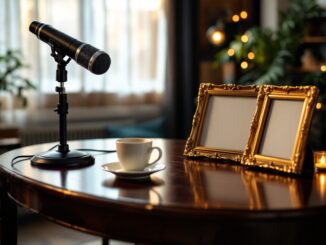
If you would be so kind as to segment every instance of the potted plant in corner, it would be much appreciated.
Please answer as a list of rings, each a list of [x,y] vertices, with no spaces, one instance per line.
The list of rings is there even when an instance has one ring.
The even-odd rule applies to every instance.
[[[260,27],[255,27],[248,29],[244,34],[249,38],[244,42],[241,35],[237,35],[230,43],[228,47],[218,52],[215,57],[215,64],[217,67],[226,62],[234,62],[236,67],[243,68],[241,64],[245,64],[244,69],[238,69],[239,73],[239,79],[233,83],[242,84],[252,84],[293,85],[297,86],[314,85],[319,88],[319,108],[316,110],[310,133],[310,143],[312,147],[317,149],[325,147],[326,141],[326,72],[319,70],[305,72],[295,76],[294,67],[300,53],[300,48],[304,43],[305,23],[310,19],[324,17],[326,12],[322,9],[317,0],[291,0],[286,11],[279,11],[280,19],[277,30],[274,31]],[[307,53],[301,57],[301,63],[313,63],[314,61]]]
[[[4,54],[0,54],[0,94],[8,93],[12,95],[19,100],[19,101],[24,109],[28,103],[28,98],[23,94],[24,90],[35,89],[35,87],[29,79],[21,76],[20,73],[21,69],[27,67],[23,62],[19,51],[15,51],[8,49]],[[0,101],[0,112],[2,109],[2,101]]]

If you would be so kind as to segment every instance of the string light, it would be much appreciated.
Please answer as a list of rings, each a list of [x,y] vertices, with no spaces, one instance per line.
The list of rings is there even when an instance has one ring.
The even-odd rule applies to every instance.
[[[326,72],[326,65],[322,65],[320,68],[320,69],[322,72]]]
[[[235,54],[235,50],[233,48],[229,48],[227,52],[229,56],[233,56]]]
[[[219,45],[223,43],[225,39],[225,33],[223,31],[223,25],[220,23],[216,24],[218,25],[213,26],[208,29],[207,34],[209,41],[214,45]]]
[[[246,69],[248,68],[248,62],[244,61],[243,62],[242,61],[240,65],[241,67],[241,68],[245,70]]]
[[[322,108],[322,103],[321,102],[317,102],[316,107],[317,111],[318,110]]]
[[[248,15],[249,14],[245,11],[241,11],[240,16],[242,19],[247,19]]]
[[[220,31],[219,30],[215,30],[211,35],[211,40],[210,38],[211,42],[215,45],[218,45],[222,43],[223,42],[225,38],[224,33],[223,33]]]
[[[241,36],[241,40],[243,43],[247,43],[249,40],[249,39],[248,35],[245,34]]]
[[[233,23],[234,22],[239,22],[240,19],[239,15],[236,14],[232,16]]]
[[[248,55],[248,59],[253,60],[255,57],[255,53],[253,52],[249,52]]]

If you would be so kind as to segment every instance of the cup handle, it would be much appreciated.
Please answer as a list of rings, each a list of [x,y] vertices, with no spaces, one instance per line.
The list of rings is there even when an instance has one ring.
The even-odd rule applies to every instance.
[[[157,147],[152,147],[150,151],[152,151],[150,153],[151,155],[153,151],[156,150],[157,150],[159,154],[157,158],[157,160],[156,158],[153,162],[149,162],[148,165],[148,166],[153,164],[157,162],[162,156],[162,152],[161,148]]]

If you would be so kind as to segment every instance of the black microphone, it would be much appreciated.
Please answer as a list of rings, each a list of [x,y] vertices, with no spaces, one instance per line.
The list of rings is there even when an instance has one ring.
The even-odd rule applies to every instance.
[[[75,60],[79,64],[90,71],[95,74],[103,74],[110,68],[111,60],[108,54],[88,44],[84,43],[65,34],[55,29],[49,25],[41,23],[37,21],[33,21],[29,26],[29,30],[37,36],[41,40],[47,43],[57,51],[61,53],[62,55],[66,55]]]

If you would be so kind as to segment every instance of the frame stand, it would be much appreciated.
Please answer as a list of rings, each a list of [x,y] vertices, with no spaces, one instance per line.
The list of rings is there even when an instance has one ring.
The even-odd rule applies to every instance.
[[[87,153],[80,151],[75,150],[71,151],[69,150],[69,146],[67,143],[67,120],[66,116],[68,112],[67,94],[65,92],[64,82],[68,81],[67,80],[67,73],[66,66],[69,62],[72,59],[64,60],[65,55],[64,55],[57,51],[51,45],[52,55],[57,63],[56,80],[60,83],[60,87],[56,86],[56,91],[59,95],[59,102],[55,110],[59,115],[59,137],[60,143],[57,151],[49,151],[34,155],[31,160],[31,164],[35,166],[49,168],[67,168],[80,167],[87,166],[93,164],[95,160],[93,156]]]

